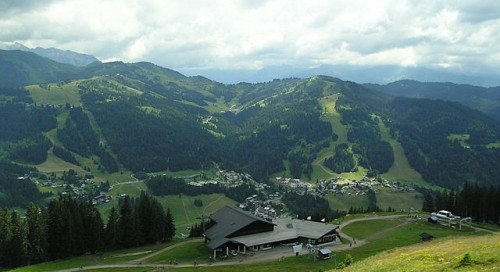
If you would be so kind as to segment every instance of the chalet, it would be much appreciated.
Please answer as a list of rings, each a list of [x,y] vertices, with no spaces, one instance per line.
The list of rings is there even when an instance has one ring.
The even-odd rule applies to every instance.
[[[206,246],[214,251],[214,259],[218,255],[229,255],[229,252],[233,250],[244,253],[248,250],[252,251],[265,250],[277,245],[297,243],[312,244],[323,244],[335,242],[337,237],[337,226],[329,224],[286,218],[279,218],[269,221],[240,210],[226,206],[209,217],[216,223],[204,233]]]

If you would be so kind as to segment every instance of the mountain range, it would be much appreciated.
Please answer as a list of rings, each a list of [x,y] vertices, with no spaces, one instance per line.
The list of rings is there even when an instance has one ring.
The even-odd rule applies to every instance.
[[[36,166],[52,155],[58,156],[84,173],[83,162],[92,159],[102,171],[111,172],[123,170],[152,172],[206,169],[217,165],[222,168],[250,173],[258,180],[265,182],[272,176],[288,176],[312,181],[353,172],[371,176],[388,176],[407,182],[424,182],[454,189],[467,181],[490,185],[498,185],[500,157],[500,123],[495,119],[498,108],[498,89],[442,83],[438,84],[402,81],[386,85],[361,84],[327,76],[313,76],[303,79],[297,78],[279,79],[263,83],[224,84],[199,76],[185,76],[179,72],[150,63],[96,62],[80,67],[56,62],[30,52],[0,50],[0,131],[9,132],[0,134],[0,157],[5,160]]]
[[[40,56],[45,57],[52,60],[60,63],[67,64],[80,67],[85,66],[94,62],[100,62],[97,58],[91,55],[76,52],[69,50],[63,50],[55,48],[44,48],[40,47],[32,48],[27,47],[22,44],[16,42],[16,43],[11,44],[3,46],[5,50],[19,50],[28,52],[32,52]]]
[[[242,82],[248,82],[253,83],[270,81],[274,79],[287,78],[306,78],[317,75],[326,75],[360,83],[364,83],[387,84],[395,81],[404,80],[416,80],[424,82],[451,82],[459,84],[468,84],[489,87],[500,85],[500,76],[494,72],[490,74],[468,74],[457,71],[444,69],[417,67],[406,67],[394,65],[367,66],[351,65],[328,65],[324,64],[316,67],[298,67],[289,65],[267,66],[257,70],[246,70],[242,69],[236,70],[226,69],[222,70],[216,69],[200,69],[190,68],[180,69],[181,72],[188,75],[203,75],[212,79],[228,84],[232,84]]]

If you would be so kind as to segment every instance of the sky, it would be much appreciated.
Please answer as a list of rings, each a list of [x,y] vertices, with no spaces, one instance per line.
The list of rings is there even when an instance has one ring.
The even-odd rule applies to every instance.
[[[296,67],[316,67],[326,64],[344,64],[364,66],[395,65],[407,67],[421,67],[447,69],[469,73],[488,73],[500,70],[500,0],[469,1],[465,0],[417,0],[413,1],[395,0],[360,1],[356,0],[311,0],[305,1],[263,0],[76,0],[1,0],[0,5],[0,45],[18,42],[30,47],[53,47],[94,55],[102,61],[120,60],[126,62],[148,61],[172,69],[258,70],[270,66],[290,65]]]

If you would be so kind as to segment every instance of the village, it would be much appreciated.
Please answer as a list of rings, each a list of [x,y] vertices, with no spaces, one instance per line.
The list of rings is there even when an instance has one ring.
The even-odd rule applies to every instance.
[[[209,185],[218,185],[230,189],[246,184],[255,189],[256,193],[246,196],[245,200],[237,205],[243,210],[250,211],[255,215],[268,219],[282,216],[287,210],[284,204],[280,201],[283,194],[287,191],[292,191],[300,195],[308,194],[323,197],[328,194],[341,195],[352,197],[360,197],[365,196],[368,190],[372,190],[376,193],[383,189],[391,193],[414,192],[416,186],[397,182],[392,182],[382,178],[376,178],[364,177],[359,180],[347,179],[339,176],[331,179],[319,179],[314,183],[307,182],[300,179],[284,177],[275,177],[270,185],[255,181],[251,175],[230,170],[217,169],[215,177],[203,179],[203,175],[194,175],[184,179],[188,185],[198,187]],[[69,171],[60,178],[49,175],[40,179],[27,174],[17,179],[29,179],[38,185],[51,188],[62,196],[71,195],[76,198],[91,199],[93,204],[97,205],[110,202],[112,196],[108,191],[113,188],[108,182],[97,184],[92,177],[80,177],[73,171]],[[142,182],[136,178],[133,182]]]
[[[216,174],[218,179],[203,181],[192,181],[187,184],[194,186],[203,186],[207,184],[218,184],[227,188],[233,188],[245,184],[251,184],[259,193],[247,196],[244,202],[237,204],[243,210],[250,211],[255,215],[267,219],[276,218],[282,216],[285,211],[285,205],[279,200],[285,191],[292,191],[300,195],[309,194],[323,197],[328,194],[343,195],[350,197],[357,197],[366,196],[368,190],[372,190],[376,193],[383,190],[394,193],[416,192],[416,186],[411,184],[403,184],[399,182],[392,182],[382,178],[376,178],[364,177],[359,180],[347,179],[340,176],[332,179],[320,179],[315,183],[306,182],[300,179],[284,177],[277,177],[273,179],[273,186],[255,181],[249,174],[223,170],[218,170]]]
[[[66,171],[60,179],[55,176],[55,174],[45,175],[36,175],[33,173],[27,173],[22,176],[16,178],[19,180],[29,180],[38,186],[49,188],[52,193],[56,192],[62,196],[66,196],[70,195],[76,199],[91,199],[94,205],[105,203],[107,203],[112,199],[108,192],[111,186],[108,181],[97,184],[91,176],[82,177],[76,174],[76,172],[70,170],[67,174]]]

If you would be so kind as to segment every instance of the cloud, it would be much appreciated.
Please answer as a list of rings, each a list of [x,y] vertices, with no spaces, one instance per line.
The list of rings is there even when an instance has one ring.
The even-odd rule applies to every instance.
[[[5,16],[12,16],[16,14],[23,13],[49,4],[57,0],[42,0],[38,1],[26,0],[2,0],[0,3],[0,15]]]
[[[0,42],[20,42],[29,46],[55,47],[93,54],[102,60],[149,61],[171,68],[259,69],[266,66],[283,65],[306,67],[323,64],[394,65],[411,66],[440,67],[474,71],[500,69],[500,33],[500,6],[494,1],[411,1],[389,0],[380,1],[340,0],[289,1],[283,0],[216,0],[210,1],[196,0],[174,1],[150,0],[79,0],[19,1],[7,0],[0,3]]]

